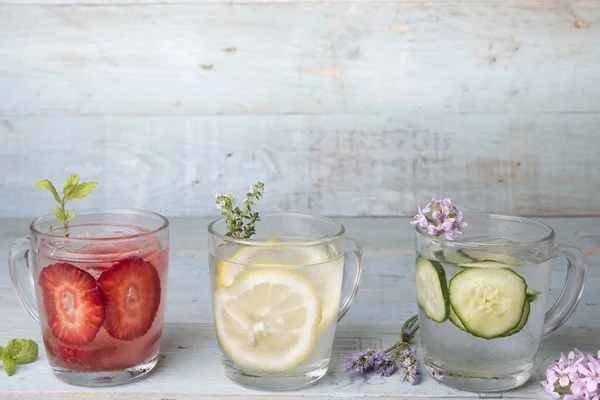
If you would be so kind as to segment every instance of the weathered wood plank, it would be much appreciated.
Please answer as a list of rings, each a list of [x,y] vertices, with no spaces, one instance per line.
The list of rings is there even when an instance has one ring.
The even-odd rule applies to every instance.
[[[445,195],[475,211],[533,215],[599,215],[600,207],[593,189],[599,185],[596,127],[600,121],[600,83],[596,68],[600,61],[599,33],[600,3],[593,1],[549,2],[440,2],[422,3],[313,3],[166,5],[0,5],[0,139],[4,143],[0,155],[0,181],[0,216],[16,217],[44,213],[50,205],[31,191],[31,184],[43,175],[56,180],[75,170],[101,182],[100,192],[85,204],[142,207],[174,216],[213,216],[212,195],[219,190],[242,190],[251,182],[263,178],[268,186],[265,208],[335,215],[410,215],[427,197]]]
[[[403,119],[416,112],[428,119],[432,113],[596,113],[600,111],[600,92],[594,89],[599,83],[596,67],[600,61],[600,43],[596,40],[600,25],[592,23],[600,18],[600,2],[495,2],[491,3],[447,2],[409,6],[386,3],[366,4],[306,3],[233,5],[225,4],[155,6],[135,5],[120,6],[45,5],[35,6],[3,5],[0,9],[0,115],[203,115],[376,113]],[[485,125],[511,124],[504,116]],[[422,129],[412,117],[406,121]]]
[[[224,377],[219,364],[212,320],[206,255],[174,253],[171,258],[166,324],[160,367],[151,377],[135,384],[115,388],[94,390],[94,395],[102,394],[111,399],[126,398],[218,398],[224,396],[238,396],[242,398],[267,398],[270,394],[252,391],[233,385]],[[303,391],[285,394],[285,398],[357,398],[361,397],[418,398],[480,398],[480,394],[460,392],[438,384],[426,375],[421,385],[414,387],[399,383],[397,375],[387,379],[374,376],[365,378],[345,375],[340,371],[341,358],[354,347],[369,344],[379,348],[390,345],[396,339],[401,323],[416,310],[414,289],[413,260],[412,255],[386,255],[376,254],[366,256],[364,279],[354,305],[340,324],[331,371],[321,384]],[[600,255],[591,255],[589,285],[576,311],[566,325],[542,343],[537,361],[535,377],[522,389],[501,394],[506,398],[534,399],[544,397],[538,382],[544,369],[560,352],[576,346],[583,351],[597,350],[600,322],[595,317],[600,299],[598,291],[594,289],[600,281]],[[20,373],[11,379],[0,373],[0,396],[18,395],[33,398],[48,396],[65,397],[69,396],[86,397],[93,395],[88,391],[64,384],[49,374],[43,351],[38,362],[20,367]],[[0,343],[14,336],[41,339],[39,329],[22,310],[10,288],[6,269],[0,269],[0,311],[3,315],[0,330]],[[559,273],[554,273],[551,280],[550,301],[557,297],[561,285]],[[0,259],[6,256],[6,252],[0,252]],[[275,399],[281,395],[271,394]]]
[[[78,207],[131,207],[148,209],[171,216],[215,216],[214,193],[230,191],[242,196],[249,184],[261,179],[266,185],[265,197],[260,204],[260,210],[280,210],[329,215],[413,215],[417,207],[438,196],[449,197],[465,211],[490,212],[521,215],[600,215],[600,204],[597,200],[597,189],[600,185],[600,159],[596,153],[600,138],[596,133],[600,114],[477,115],[422,114],[404,117],[400,115],[156,117],[8,117],[0,125],[0,171],[11,171],[0,175],[0,217],[19,217],[45,214],[54,207],[51,196],[32,187],[40,178],[61,182],[68,173],[79,172],[83,178],[100,181],[100,185],[91,197],[80,202]]]

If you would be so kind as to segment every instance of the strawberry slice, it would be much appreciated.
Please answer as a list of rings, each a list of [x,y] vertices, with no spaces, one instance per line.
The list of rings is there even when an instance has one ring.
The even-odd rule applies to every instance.
[[[92,369],[100,368],[104,365],[109,364],[114,357],[117,350],[116,346],[111,346],[104,348],[93,349],[71,348],[58,345],[58,351],[60,362],[69,365],[74,365],[88,369]]]
[[[128,341],[143,336],[151,327],[157,313],[160,304],[161,296],[160,280],[156,268],[150,263],[138,257],[131,257],[117,262],[108,270],[102,273],[98,280],[99,285],[106,308],[106,318],[103,326],[111,336],[118,339]]]
[[[59,343],[54,343],[48,338],[44,337],[44,343],[48,357],[54,363],[66,368],[72,368],[84,370],[96,371],[109,370],[114,362],[115,356],[117,353],[117,346],[111,346],[96,348],[87,348],[70,346],[64,346]]]
[[[56,263],[42,269],[39,280],[43,293],[44,310],[47,318],[48,325],[54,336],[64,343],[75,345],[85,345],[93,340],[103,323],[104,319],[104,307],[102,298],[95,279],[88,273],[69,263]]]

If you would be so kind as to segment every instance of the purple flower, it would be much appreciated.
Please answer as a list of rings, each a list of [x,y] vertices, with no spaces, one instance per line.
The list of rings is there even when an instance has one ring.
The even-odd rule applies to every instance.
[[[404,358],[415,357],[416,355],[416,350],[415,352],[411,347],[403,349],[400,353],[400,357],[406,357]]]
[[[408,374],[405,380],[409,382],[411,385],[415,385],[419,383],[420,383],[420,379],[421,375],[420,374],[420,368],[418,363],[416,363],[408,370]]]
[[[374,365],[375,358],[377,354],[373,349],[367,349],[362,351],[356,352],[344,358],[343,364],[345,372],[357,372],[362,373],[367,372],[373,369]]]
[[[454,234],[461,234],[463,229],[467,224],[463,219],[463,214],[451,203],[450,199],[437,200],[433,199],[424,209],[419,208],[419,212],[411,223],[426,231],[430,235],[441,235],[446,239],[451,240]]]
[[[418,329],[417,316],[412,316],[402,325],[402,339],[389,348],[381,352],[377,353],[371,349],[367,349],[353,353],[345,357],[343,361],[344,372],[356,372],[363,373],[375,370],[379,375],[387,377],[391,376],[396,370],[399,370],[403,381],[406,381],[414,385],[420,383],[420,370],[419,363],[416,357],[416,353],[409,344],[414,332]]]
[[[414,385],[418,384],[420,381],[420,369],[418,361],[416,357],[416,351],[412,349],[408,344],[404,349],[396,353],[397,358],[397,362],[402,372],[402,380],[411,384]]]
[[[377,354],[374,361],[373,366],[377,371],[378,374],[382,376],[391,376],[394,372],[398,366],[394,360],[384,352],[382,352]]]

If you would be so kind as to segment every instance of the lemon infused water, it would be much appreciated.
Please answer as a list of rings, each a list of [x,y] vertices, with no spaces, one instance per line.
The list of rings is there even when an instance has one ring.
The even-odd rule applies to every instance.
[[[529,380],[541,339],[551,334],[570,316],[578,302],[585,280],[585,265],[580,258],[581,251],[566,245],[554,246],[554,234],[551,228],[539,222],[516,217],[489,215],[474,215],[469,218],[468,231],[451,239],[435,237],[416,229],[416,286],[420,335],[426,369],[434,378],[457,389],[481,392],[503,391],[520,386]],[[568,269],[566,285],[555,305],[548,310],[546,302],[549,287],[552,260],[561,254],[567,259]]]
[[[356,292],[361,273],[361,252],[358,246],[346,250],[343,235],[343,227],[331,219],[295,214],[276,213],[262,217],[263,221],[272,223],[271,227],[262,227],[263,235],[251,241],[222,238],[215,236],[209,239],[210,248],[209,255],[214,321],[222,361],[227,377],[242,385],[265,390],[294,390],[314,384],[326,374],[328,369],[337,323],[349,307]],[[357,260],[355,274],[343,273],[348,264],[349,252]],[[318,229],[317,224],[330,224],[331,233]]]
[[[232,259],[219,261],[214,257],[210,257],[212,282],[214,289],[214,310],[216,331],[226,370],[230,373],[251,376],[267,372],[274,381],[280,380],[286,386],[286,380],[297,377],[318,379],[324,375],[328,366],[337,323],[343,272],[343,256],[327,254],[327,249],[311,247],[308,248],[264,249],[241,248]]]

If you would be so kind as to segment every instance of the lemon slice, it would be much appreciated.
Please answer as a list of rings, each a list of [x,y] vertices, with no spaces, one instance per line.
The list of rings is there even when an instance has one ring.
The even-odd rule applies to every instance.
[[[330,261],[331,257],[324,249],[315,247],[293,247],[289,249],[280,249],[276,250],[264,247],[244,248],[238,250],[230,260],[220,261],[218,265],[217,282],[218,286],[228,287],[248,273],[258,267],[269,267],[275,271],[277,266],[281,266],[283,270],[293,270],[303,276],[313,284],[321,301],[323,313],[319,330],[325,329],[337,316],[339,308],[341,295],[341,284],[343,277],[343,257]],[[282,261],[274,261],[275,258],[294,259],[294,264],[287,263]],[[276,239],[269,239],[265,242],[281,242]]]
[[[246,275],[230,287],[218,289],[215,294],[214,309],[216,332],[222,348],[239,367],[264,371],[284,371],[293,368],[302,362],[311,352],[318,336],[318,328],[321,318],[321,304],[312,284],[300,275],[290,271],[266,269],[256,269]]]
[[[341,297],[341,288],[343,277],[343,257],[335,260],[329,261],[316,265],[308,267],[304,267],[296,271],[312,282],[321,301],[322,305],[322,317],[319,329],[321,331],[328,327],[331,322],[337,320]]]
[[[217,268],[217,286],[229,287],[230,286],[245,273],[249,272],[252,268],[248,268],[248,264],[252,264],[252,266],[266,266],[274,264],[273,262],[267,262],[257,263],[253,262],[253,259],[260,257],[261,254],[267,253],[270,249],[266,247],[241,247],[230,259],[219,261]],[[282,242],[278,239],[272,238],[264,241],[266,243],[271,243]]]

